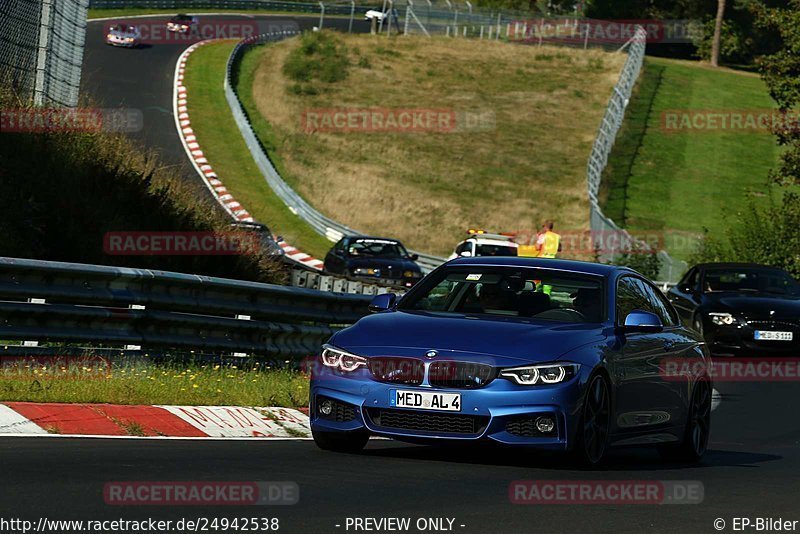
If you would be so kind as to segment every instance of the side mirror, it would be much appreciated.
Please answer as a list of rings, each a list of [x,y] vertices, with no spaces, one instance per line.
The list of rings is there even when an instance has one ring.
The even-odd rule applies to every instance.
[[[626,316],[624,324],[624,332],[648,332],[652,333],[661,332],[663,329],[663,324],[661,320],[656,314],[642,310],[636,309],[631,312]]]
[[[415,253],[413,255],[412,253],[409,257],[411,261],[416,261],[419,259],[419,255]]]
[[[368,306],[369,311],[373,313],[389,310],[394,308],[396,301],[396,295],[393,293],[378,294],[374,297]]]
[[[473,254],[469,251],[463,251],[458,255],[461,257],[471,257],[472,255]]]

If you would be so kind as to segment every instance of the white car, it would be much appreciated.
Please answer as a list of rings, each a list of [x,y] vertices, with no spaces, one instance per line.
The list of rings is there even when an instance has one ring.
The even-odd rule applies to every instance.
[[[365,20],[368,20],[377,19],[377,21],[381,21],[385,18],[386,14],[381,11],[375,10],[370,10],[365,13]]]
[[[108,29],[105,40],[107,44],[114,46],[134,48],[140,44],[141,40],[141,35],[140,31],[136,26],[122,23],[120,23],[111,25]]]
[[[460,257],[493,256],[517,256],[519,245],[513,241],[513,236],[508,235],[487,233],[482,230],[469,230],[469,236],[456,247],[454,251],[447,259],[450,260]]]

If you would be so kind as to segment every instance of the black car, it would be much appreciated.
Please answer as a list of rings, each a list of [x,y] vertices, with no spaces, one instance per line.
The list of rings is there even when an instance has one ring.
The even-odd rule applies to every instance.
[[[668,297],[677,310],[683,323],[701,333],[707,342],[712,353],[719,355],[741,356],[746,355],[796,355],[800,349],[800,283],[784,270],[755,264],[719,263],[699,264],[689,270],[678,284],[669,290]]]
[[[280,236],[276,239],[272,234],[270,230],[266,225],[259,223],[238,221],[229,225],[234,232],[242,232],[251,234],[255,234],[255,242],[250,243],[251,246],[257,246],[260,253],[267,256],[283,256],[285,251],[279,246],[277,241],[281,240]]]
[[[339,274],[358,278],[383,280],[388,283],[411,288],[422,276],[421,268],[414,262],[419,258],[416,254],[410,255],[402,244],[397,240],[379,237],[361,236],[345,236],[327,254],[324,261],[325,270],[333,274]]]

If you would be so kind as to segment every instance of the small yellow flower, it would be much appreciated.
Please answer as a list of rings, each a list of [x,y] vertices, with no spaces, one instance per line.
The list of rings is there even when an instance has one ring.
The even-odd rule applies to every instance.
[[[195,388],[199,388],[199,385],[197,384],[193,384],[193,386],[191,387]]]

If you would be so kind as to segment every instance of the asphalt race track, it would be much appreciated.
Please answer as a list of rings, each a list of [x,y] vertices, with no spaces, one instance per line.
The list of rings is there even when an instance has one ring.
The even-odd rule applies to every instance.
[[[164,42],[144,45],[136,50],[109,46],[104,43],[105,30],[110,21],[90,21],[87,27],[86,44],[82,77],[82,92],[90,96],[92,105],[105,108],[131,108],[141,111],[143,119],[143,129],[130,135],[143,146],[155,151],[158,155],[162,165],[174,167],[189,180],[201,183],[187,157],[178,136],[173,115],[172,95],[176,62],[179,56],[192,42],[180,43]],[[214,15],[213,22],[222,25],[233,21],[256,22],[259,33],[281,30],[309,29],[320,23],[317,17],[257,16]],[[161,15],[152,17],[114,20],[126,20],[134,24],[165,25],[170,15]],[[350,20],[330,17],[325,20],[325,26],[346,30]],[[369,24],[356,14],[353,27],[354,32],[369,32]],[[202,21],[213,17],[200,17]],[[224,81],[220,72],[220,84]]]
[[[344,532],[347,517],[412,517],[453,517],[455,532],[716,532],[714,521],[719,517],[727,523],[723,531],[732,531],[733,517],[800,519],[800,416],[797,407],[800,396],[800,383],[716,383],[722,401],[713,414],[710,450],[699,466],[663,463],[653,450],[635,449],[615,451],[604,470],[578,471],[556,457],[492,448],[447,449],[409,445],[374,439],[360,456],[320,452],[311,441],[212,440],[28,438],[0,437],[2,485],[0,489],[0,517],[97,520],[106,519],[164,519],[230,517],[279,517],[281,533]],[[146,146],[158,148],[164,163],[181,167],[188,178],[195,179],[177,137],[171,112],[172,80],[175,62],[184,45],[156,46],[139,50],[113,49],[102,44],[102,23],[90,23],[83,84],[102,106],[138,107],[144,113],[145,129],[134,136]],[[268,507],[108,506],[103,499],[104,484],[114,481],[295,481],[300,487],[300,501],[297,505]],[[704,484],[704,501],[696,505],[513,505],[508,498],[509,483],[518,480],[698,480]],[[315,25],[315,18],[258,17],[265,22],[296,22],[301,28]],[[344,26],[346,21],[329,21]]]
[[[37,519],[43,515],[51,519],[124,519],[255,516],[280,518],[281,532],[343,532],[346,517],[454,517],[457,532],[644,532],[714,532],[713,521],[721,517],[730,525],[733,517],[800,519],[797,502],[800,467],[800,422],[794,406],[800,395],[798,384],[720,384],[724,399],[714,413],[711,449],[698,467],[663,463],[653,450],[633,449],[616,451],[603,471],[578,471],[556,457],[492,448],[443,449],[373,439],[360,456],[319,451],[311,441],[262,441],[33,438],[0,438],[3,480],[0,491],[1,515]],[[204,507],[123,507],[104,504],[103,484],[113,481],[200,481],[294,481],[300,486],[300,502],[294,506]],[[698,505],[630,505],[613,507],[602,505],[513,505],[507,496],[510,482],[521,479],[546,480],[690,480],[703,482],[705,499]]]

